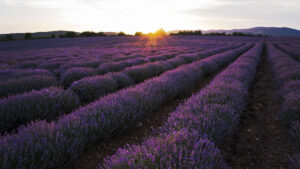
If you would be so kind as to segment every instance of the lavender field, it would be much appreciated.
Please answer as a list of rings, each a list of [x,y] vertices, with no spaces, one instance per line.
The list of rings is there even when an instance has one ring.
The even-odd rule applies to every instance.
[[[114,36],[5,41],[0,42],[0,169],[57,169],[61,168],[74,169],[157,169],[240,169],[253,168],[274,169],[281,168],[300,169],[300,38],[245,36],[182,36],[178,35],[155,38],[144,36]]]

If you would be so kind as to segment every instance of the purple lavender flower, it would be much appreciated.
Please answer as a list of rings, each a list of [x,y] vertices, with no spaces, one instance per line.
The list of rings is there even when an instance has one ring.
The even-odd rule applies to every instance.
[[[54,86],[57,84],[57,80],[56,78],[52,76],[42,75],[34,75],[25,77],[22,78],[10,79],[6,81],[1,81],[0,84],[0,97],[6,97],[12,95],[30,91],[34,89],[34,90],[38,90],[44,88],[52,86]]]

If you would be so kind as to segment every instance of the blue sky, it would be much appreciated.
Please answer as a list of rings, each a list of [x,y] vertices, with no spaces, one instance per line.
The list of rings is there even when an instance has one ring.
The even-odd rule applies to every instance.
[[[66,30],[83,31],[87,30],[98,31],[124,31],[127,33],[134,33],[135,31],[150,32],[154,31],[159,28],[164,28],[166,31],[180,29],[221,29],[244,28],[259,26],[267,26],[290,27],[300,29],[300,0],[287,0],[283,1],[279,0],[186,0],[182,1],[174,0],[0,0],[0,33],[25,32],[47,31],[54,30]]]

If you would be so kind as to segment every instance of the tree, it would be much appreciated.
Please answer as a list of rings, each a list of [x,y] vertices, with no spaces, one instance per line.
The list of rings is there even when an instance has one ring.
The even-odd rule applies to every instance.
[[[32,33],[25,33],[24,38],[25,39],[32,39],[33,38]]]
[[[164,31],[165,30],[161,28],[159,29],[153,34],[163,36],[167,35],[168,34]]]
[[[80,36],[85,37],[89,37],[96,36],[96,33],[92,31],[86,31],[82,32]]]
[[[137,32],[136,31],[135,36],[142,36],[144,34],[141,32]]]
[[[212,36],[226,36],[226,33],[224,32],[221,33],[217,32],[212,32],[205,35]]]
[[[6,39],[9,40],[14,40],[13,36],[11,34],[7,34],[9,35],[6,35]]]
[[[55,34],[52,34],[50,38],[56,38]]]
[[[99,32],[95,34],[98,36],[106,36],[104,32]]]
[[[64,37],[73,38],[71,37],[76,37],[76,33],[72,31],[68,32],[66,32]]]
[[[120,32],[116,35],[120,36],[124,36],[127,35],[123,32]]]

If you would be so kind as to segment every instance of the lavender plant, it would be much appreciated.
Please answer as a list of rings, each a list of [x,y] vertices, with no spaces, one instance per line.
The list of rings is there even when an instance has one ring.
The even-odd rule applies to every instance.
[[[154,168],[158,169],[173,168],[187,168],[210,169],[229,169],[222,157],[221,153],[212,142],[205,138],[201,138],[196,132],[189,132],[185,130],[180,130],[180,131],[171,133],[170,135],[162,135],[157,138],[151,138],[146,141],[141,145],[135,145],[131,146],[126,149],[119,149],[115,155],[106,158],[103,165],[99,165],[99,168],[108,169],[129,169],[133,168],[140,169],[149,169]]]
[[[44,88],[57,85],[57,80],[56,78],[52,76],[42,75],[33,75],[31,76],[24,77],[22,78],[10,79],[6,81],[1,81],[0,84],[0,98],[2,97],[6,97],[11,95],[15,95],[16,94],[30,91],[34,89],[34,90],[38,90]]]
[[[296,153],[290,157],[290,168],[299,168],[300,164],[299,158],[300,154],[300,133],[300,129],[299,125],[300,119],[300,82],[299,84],[300,78],[300,63],[295,60],[272,45],[268,45],[268,59],[271,65],[273,74],[277,83],[278,91],[278,95],[281,102],[281,108],[278,115],[283,124],[288,127],[291,134],[295,139],[295,145]],[[283,49],[286,50],[291,50],[287,49]]]
[[[93,75],[94,73],[94,69],[90,68],[78,67],[74,67],[70,68],[65,72],[61,75],[60,80],[60,84],[66,88],[70,86],[73,82],[82,79],[84,77]]]
[[[72,90],[79,96],[81,101],[88,103],[109,93],[115,92],[123,87],[128,87],[124,84],[120,86],[116,86],[112,76],[114,74],[106,74],[101,76],[87,77],[73,83],[70,87],[71,91]],[[168,61],[159,61],[151,63],[135,66],[130,67],[121,72],[125,74],[129,77],[134,80],[135,83],[139,83],[145,80],[158,75],[171,69],[174,68],[170,63],[169,65]],[[224,50],[233,48],[238,46],[233,46],[229,47],[224,47],[205,51],[210,54],[202,52],[197,55],[193,55],[194,61],[202,59],[207,57],[212,54],[224,51]],[[111,79],[108,84],[107,81],[102,79]],[[126,83],[130,85],[132,83]],[[186,63],[188,62],[183,62]],[[109,64],[104,64],[107,65]]]
[[[25,77],[36,75],[42,75],[49,76],[53,76],[53,74],[47,70],[43,69],[3,69],[1,70],[0,71],[0,77],[1,81],[5,81],[11,79],[15,79]]]
[[[63,114],[71,112],[75,108],[79,105],[79,98],[73,92],[68,90],[66,92],[62,89],[54,87],[50,87],[39,91],[32,90],[34,91],[8,97],[0,100],[0,132],[9,131],[15,129],[21,125],[23,125],[38,119],[53,120]]]
[[[256,46],[241,56],[225,70],[221,73],[206,87],[198,93],[193,96],[177,108],[170,116],[167,122],[161,130],[162,135],[157,137],[148,139],[140,145],[136,145],[128,146],[124,149],[120,149],[112,156],[105,159],[103,164],[99,164],[100,168],[208,168],[228,168],[223,161],[218,149],[210,149],[203,151],[208,145],[201,145],[201,149],[192,146],[199,145],[198,141],[195,145],[192,141],[199,140],[210,140],[217,143],[221,142],[223,137],[230,132],[233,126],[237,124],[238,118],[242,111],[248,89],[253,80],[262,50],[262,44],[257,44]],[[181,139],[185,140],[185,144],[177,144],[176,137],[174,143],[174,135],[183,131],[193,137],[186,137],[186,135],[180,135]],[[220,58],[215,60],[216,64],[222,64]],[[190,157],[195,155],[201,158],[194,157]],[[247,76],[242,78],[243,74]],[[212,156],[213,153],[217,156]],[[170,148],[163,148],[170,146]],[[175,146],[175,155],[174,153]]]
[[[191,64],[182,66],[172,71],[169,71],[158,77],[146,81],[140,84],[103,97],[98,100],[67,115],[54,122],[48,123],[44,121],[39,121],[18,129],[18,133],[3,136],[0,140],[0,162],[1,168],[61,168],[77,157],[79,153],[83,151],[85,147],[100,139],[105,139],[128,130],[135,127],[137,123],[141,122],[151,115],[152,112],[168,101],[173,99],[189,89],[191,84],[195,84],[196,82],[201,80],[205,72],[202,72],[203,66],[210,63],[209,60],[215,60],[215,62],[220,62],[218,66],[225,66],[235,59],[242,53],[249,49],[252,45],[247,45],[242,47],[209,57]],[[188,81],[178,80],[186,78]]]
[[[299,48],[295,47],[293,47],[281,44],[275,44],[276,47],[291,55],[292,57],[298,61],[300,61],[300,52]]]

